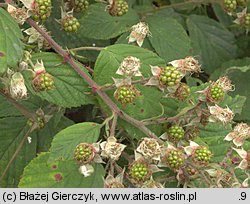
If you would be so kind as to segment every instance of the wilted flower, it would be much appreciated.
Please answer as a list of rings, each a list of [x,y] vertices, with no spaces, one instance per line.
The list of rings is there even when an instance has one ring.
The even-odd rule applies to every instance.
[[[233,140],[233,143],[237,146],[242,146],[245,140],[246,139],[250,138],[250,127],[245,123],[240,123],[236,125],[233,131],[228,134],[227,135],[224,139],[224,140],[229,141]]]
[[[237,17],[235,21],[234,19],[234,23],[235,23],[242,26],[246,28],[247,32],[250,30],[250,13],[247,13],[247,8],[246,8],[241,11],[242,12],[236,13],[236,15]]]
[[[244,170],[249,170],[250,168],[250,150],[246,151],[243,149],[239,149],[233,148],[239,155],[242,159],[242,160],[238,166],[236,167],[241,169]]]
[[[192,74],[193,73],[200,73],[201,71],[201,66],[198,61],[194,57],[190,56],[188,57],[187,57],[183,59],[175,60],[168,63],[172,65],[177,68],[179,68],[177,69],[186,75],[188,73]]]
[[[190,93],[190,87],[185,83],[179,83],[178,87],[176,88],[175,92],[170,95],[171,97],[176,98],[182,101],[186,100],[189,97]]]
[[[27,97],[27,89],[25,85],[25,81],[22,74],[19,72],[17,72],[13,74],[10,80],[9,87],[9,92],[12,98],[16,100],[26,99]]]
[[[26,43],[30,44],[34,44],[37,43],[38,48],[40,49],[44,48],[45,49],[50,49],[50,46],[43,36],[34,28],[32,27],[27,29],[23,32],[26,33],[28,36],[29,34],[28,42]],[[44,26],[40,25],[39,26],[40,28],[46,32],[46,28]],[[50,34],[49,32],[46,33]]]
[[[140,47],[141,47],[145,38],[145,37],[150,35],[150,33],[148,25],[144,22],[140,22],[137,24],[132,26],[130,36],[129,34],[129,39],[128,43],[136,42]]]
[[[82,175],[84,175],[84,177],[87,177],[91,175],[94,171],[94,169],[92,165],[88,164],[84,165],[83,165],[79,167],[79,170]]]
[[[102,142],[100,145],[101,149],[102,149],[101,156],[110,158],[111,159],[115,161],[119,159],[120,156],[124,149],[125,149],[126,145],[120,144],[122,143],[117,143],[117,139],[114,137],[112,136],[108,138],[107,141]]]
[[[123,171],[115,177],[109,174],[106,178],[104,182],[104,188],[124,188],[123,182],[124,172],[124,171]]]
[[[213,106],[211,106],[209,107],[209,111],[211,115],[209,118],[210,123],[211,122],[214,122],[219,121],[223,123],[223,125],[224,125],[231,122],[233,119],[234,115],[233,111],[228,108],[229,107],[222,109],[224,108],[222,108],[217,105]]]
[[[145,182],[144,183],[141,187],[142,188],[164,188],[164,187],[161,183],[154,181],[152,177],[151,176],[150,180],[149,180]]]
[[[31,10],[35,8],[35,1],[37,0],[20,0],[24,5],[27,9]]]
[[[18,24],[23,25],[26,20],[27,19],[28,19],[30,15],[29,15],[27,10],[24,8],[17,8],[9,4],[8,5],[7,10],[10,14],[17,22]]]
[[[116,74],[122,75],[133,76],[142,76],[141,72],[139,71],[141,64],[140,59],[137,58],[132,56],[127,56],[129,57],[124,58],[117,71]]]
[[[146,159],[150,159],[158,161],[160,161],[161,151],[161,146],[157,141],[156,139],[150,138],[144,138],[140,143],[136,150],[138,152],[142,154]]]
[[[224,77],[220,77],[215,83],[218,84],[218,87],[219,85],[226,94],[228,91],[233,91],[234,89],[234,85],[232,85],[231,80],[226,76],[222,76]]]
[[[248,185],[250,178],[249,177],[245,179],[242,183],[240,187],[243,188],[248,188],[249,184]]]

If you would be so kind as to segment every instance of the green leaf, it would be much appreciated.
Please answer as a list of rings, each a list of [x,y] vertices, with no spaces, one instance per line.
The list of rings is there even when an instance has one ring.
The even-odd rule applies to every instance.
[[[62,114],[62,112],[58,112],[55,116],[51,118],[44,128],[38,131],[34,131],[30,136],[32,138],[31,143],[25,142],[23,146],[17,156],[13,161],[8,170],[4,178],[0,182],[0,187],[17,187],[19,180],[25,166],[36,156],[37,152],[48,150],[53,136],[58,132],[63,129],[72,124],[72,122],[65,118]],[[8,163],[11,159],[18,146],[28,130],[28,128],[26,124],[27,120],[25,117],[17,116],[14,117],[10,116],[9,117],[0,119],[0,129],[2,134],[0,134],[1,143],[0,144],[0,176],[2,175]]]
[[[106,5],[98,3],[96,4],[92,4],[89,8],[84,16],[79,20],[81,24],[81,26],[79,30],[85,37],[99,39],[104,39],[102,40],[113,38],[127,31],[131,28],[132,25],[136,24],[139,20],[138,16],[135,11],[131,8],[130,7],[128,13],[124,15],[119,17],[112,16],[107,12],[109,11],[105,11]]]
[[[250,97],[249,86],[250,70],[248,69],[250,62],[250,58],[245,58],[243,59],[233,60],[223,63],[220,69],[218,69],[211,75],[211,79],[215,79],[219,77],[219,76],[227,73],[227,74],[232,81],[232,82],[235,86],[235,91],[228,93],[233,96],[241,95],[246,97],[246,101],[242,110],[241,114],[236,116],[235,119],[239,121],[243,120],[245,121],[249,121],[250,115],[249,111],[250,107]]]
[[[0,119],[0,128],[1,132],[0,137],[1,141],[0,146],[0,177],[3,174],[9,162],[12,158],[18,146],[28,130],[26,123],[27,119],[23,117],[9,117]],[[35,146],[37,139],[35,134],[32,138],[32,143],[30,144],[26,142],[10,166],[2,181],[0,179],[0,187],[16,187],[18,183],[19,178],[22,173],[23,169],[28,163],[32,159],[36,156],[36,144]]]
[[[181,24],[176,20],[172,18],[163,18],[155,16],[151,16],[153,17],[150,17],[146,20],[149,26],[150,31],[152,35],[149,39],[153,47],[159,55],[160,56],[168,62],[175,59],[179,59],[191,55],[191,44],[190,40]]]
[[[208,145],[213,155],[213,162],[221,162],[227,153],[228,152],[228,148],[231,146],[230,142],[225,141],[224,139],[225,137],[231,130],[232,129],[230,125],[223,127],[221,124],[217,123],[209,123],[206,127],[200,126],[200,138],[202,138],[204,142]]]
[[[84,37],[84,32],[80,32],[70,33],[63,31],[61,25],[54,19],[60,19],[61,17],[60,2],[58,1],[52,1],[52,13],[51,17],[47,20],[45,24],[47,29],[51,32],[51,35],[55,41],[66,49],[67,47],[68,49],[75,48],[85,46],[91,46],[104,47],[110,45],[110,41],[108,40],[100,40],[89,38]],[[99,53],[98,51],[94,51],[88,50],[86,51],[78,51],[77,54],[88,58],[88,60],[95,61]],[[83,13],[74,13],[74,15],[78,20],[81,16],[82,18]]]
[[[0,118],[18,116],[22,116],[22,113],[11,104],[6,98],[1,95],[0,96],[0,108],[1,106],[0,113]],[[26,100],[21,101],[18,103],[20,103],[30,110],[33,110],[34,112],[40,108],[42,108],[49,104],[47,102],[43,100],[38,97],[32,96],[34,95],[29,95],[29,98]]]
[[[93,103],[93,99],[89,92],[91,92],[88,86],[84,80],[67,64],[63,63],[63,59],[59,55],[51,53],[38,53],[33,55],[32,59],[34,63],[38,60],[40,61],[43,60],[46,71],[52,75],[54,79],[55,88],[51,90],[47,91],[39,92],[35,92],[31,84],[31,80],[30,80],[27,72],[25,78],[27,83],[26,84],[28,88],[33,94],[38,96],[46,100],[51,103],[64,107],[70,108],[71,107],[76,107],[87,104]],[[86,72],[86,68],[85,70],[82,66],[81,68]]]
[[[59,161],[48,164],[47,162],[50,155],[50,153],[41,153],[36,159],[32,160],[29,164],[25,169],[21,179],[18,187],[21,188],[72,188],[70,187],[79,188],[97,188],[103,187],[103,179],[105,172],[103,167],[99,164],[94,164],[93,166],[95,170],[91,176],[85,178],[78,170],[79,166],[73,161]]]
[[[112,84],[114,83],[111,77],[118,78],[122,76],[115,74],[120,64],[125,57],[132,56],[139,58],[141,62],[141,66],[140,70],[145,78],[152,76],[150,66],[148,65],[153,65],[164,66],[165,62],[154,53],[138,47],[131,45],[124,45],[120,44],[107,47],[100,54],[96,62],[95,69],[94,79],[99,85]],[[140,85],[136,85],[136,88],[143,94],[139,97],[138,97],[134,104],[128,104],[125,108],[114,98],[114,90],[107,91],[107,93],[110,97],[120,108],[131,116],[139,120],[155,117],[159,116],[162,112],[162,106],[160,101],[164,93],[155,87],[147,87]],[[123,122],[123,126],[129,131],[131,127],[127,123]],[[109,110],[101,100],[99,100],[102,107],[108,112]],[[145,136],[142,134],[136,136],[138,137]],[[131,133],[133,137],[136,135]]]
[[[227,95],[224,100],[224,101],[220,103],[220,106],[224,107],[227,106],[236,114],[241,114],[242,110],[243,107],[246,101],[246,97],[238,95],[234,96],[236,97],[232,97],[228,95]]]
[[[51,152],[50,156],[49,161],[50,162],[61,159],[66,160],[72,160],[75,148],[79,143],[94,143],[98,140],[100,132],[101,126],[102,125],[90,122],[83,122],[85,123],[81,123],[73,125],[65,129],[60,132],[54,137],[50,151]]]
[[[188,28],[191,40],[194,51],[194,55],[197,55],[201,57],[201,64],[203,65],[203,69],[208,73],[211,73],[217,68],[224,62],[236,56],[237,47],[235,44],[235,40],[233,34],[216,21],[204,16],[190,15],[187,21]]]
[[[7,68],[10,67],[15,67],[22,56],[23,54],[23,44],[20,39],[23,38],[22,33],[18,25],[15,21],[4,9],[0,8],[0,75],[1,75],[6,72]]]

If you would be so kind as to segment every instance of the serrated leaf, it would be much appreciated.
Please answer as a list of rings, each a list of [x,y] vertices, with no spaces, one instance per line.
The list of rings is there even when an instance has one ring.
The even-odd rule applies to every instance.
[[[0,108],[1,106],[0,113],[0,118],[18,116],[22,116],[22,113],[11,104],[6,98],[1,95],[0,96]],[[23,105],[30,110],[34,111],[34,112],[40,108],[42,108],[49,104],[45,101],[44,101],[38,97],[32,96],[34,95],[29,95],[29,96],[27,100],[20,101],[19,103]]]
[[[228,152],[228,148],[231,146],[230,142],[225,141],[224,139],[225,137],[232,129],[230,125],[229,125],[225,127],[221,125],[223,124],[217,123],[209,123],[206,127],[200,126],[200,137],[209,147],[213,155],[213,157],[212,161],[215,162],[221,162],[227,153]]]
[[[84,37],[84,32],[79,32],[71,33],[65,32],[62,28],[61,24],[60,24],[54,19],[60,19],[61,17],[60,2],[58,1],[52,1],[52,12],[51,17],[47,19],[45,24],[46,28],[50,31],[51,35],[56,42],[61,45],[64,49],[68,48],[68,49],[80,47],[85,46],[91,46],[104,47],[110,45],[110,41],[108,40],[100,40],[89,38]],[[89,50],[85,51],[78,51],[77,54],[88,58],[87,62],[91,61],[95,61],[99,53],[99,51],[94,51]],[[83,13],[79,13],[74,13],[74,16],[78,19],[82,17]]]
[[[224,62],[235,57],[236,56],[237,48],[233,34],[230,32],[220,24],[214,20],[204,16],[192,15],[188,17],[187,24],[189,33],[194,51],[194,55],[200,56],[203,68],[207,73],[211,73],[217,68]]]
[[[245,58],[243,59],[233,60],[223,63],[220,69],[218,69],[211,75],[211,79],[215,79],[222,75],[226,73],[228,73],[228,77],[232,80],[232,82],[235,86],[235,91],[228,93],[233,96],[240,95],[241,95],[246,97],[246,101],[242,110],[241,114],[236,116],[235,119],[241,121],[239,120],[249,121],[250,115],[249,111],[250,105],[250,97],[249,86],[250,70],[245,71],[247,72],[242,72],[242,69],[246,70],[245,67],[249,67],[250,62],[250,58]],[[234,70],[231,70],[233,66]],[[239,67],[238,68],[238,69],[235,68]]]
[[[148,22],[149,27],[152,37],[149,37],[150,43],[151,41],[152,46],[160,56],[168,62],[172,60],[184,58],[191,55],[191,44],[190,40],[181,24],[176,20],[172,18],[163,18],[155,16],[153,16],[146,19],[147,24]]]
[[[0,75],[1,75],[6,72],[7,68],[10,67],[15,67],[22,56],[23,54],[23,44],[20,39],[23,37],[22,33],[18,25],[15,21],[4,9],[0,8]]]
[[[103,187],[103,179],[105,172],[103,167],[99,164],[93,164],[95,171],[91,176],[85,178],[78,170],[79,166],[73,161],[62,161],[54,162],[49,164],[47,163],[50,153],[41,153],[36,159],[32,160],[29,164],[25,169],[21,179],[18,187],[23,188],[64,188],[68,188],[72,187],[77,188],[94,188]]]
[[[140,70],[145,78],[152,76],[150,66],[148,65],[153,65],[164,66],[165,64],[164,60],[160,58],[154,53],[138,47],[131,45],[124,45],[116,45],[110,46],[104,49],[100,54],[96,62],[94,78],[97,83],[101,85],[110,84],[114,83],[111,77],[118,78],[122,76],[115,74],[120,64],[125,57],[132,56],[139,58],[142,64]],[[128,104],[125,108],[118,102],[116,100],[113,96],[115,89],[106,92],[116,104],[123,110],[131,116],[139,120],[156,117],[162,113],[162,106],[160,103],[161,97],[165,94],[155,87],[147,87],[140,85],[136,85],[137,89],[143,94],[139,97],[138,97],[134,104]],[[108,112],[109,110],[100,99],[101,106]],[[132,127],[126,124],[128,123],[122,123],[128,131]],[[136,134],[132,134],[133,136]]]
[[[79,31],[80,32],[86,37],[98,39],[104,39],[102,40],[113,38],[127,31],[131,28],[132,25],[136,24],[139,20],[138,16],[135,11],[131,8],[129,8],[129,11],[124,15],[119,17],[111,16],[106,9],[106,5],[98,3],[96,4],[92,4],[89,8],[84,16],[80,19],[79,20],[81,24]]]
[[[27,88],[32,92],[32,94],[36,95],[49,102],[60,106],[69,108],[72,107],[77,107],[82,105],[89,104],[93,103],[93,98],[90,90],[88,86],[84,80],[68,65],[64,63],[62,58],[59,55],[51,53],[38,53],[33,55],[32,59],[35,64],[37,60],[43,61],[47,72],[51,74],[54,78],[55,88],[51,90],[47,91],[39,92],[35,92],[31,84],[28,73],[27,72],[25,77],[26,81]],[[81,68],[86,72],[87,69]]]
[[[242,110],[243,107],[246,101],[246,97],[237,95],[234,97],[230,97],[232,96],[227,95],[224,100],[224,101],[220,103],[220,106],[225,107],[225,106],[229,106],[232,111],[236,114],[241,114]]]
[[[100,132],[101,126],[102,125],[90,122],[83,122],[85,123],[81,123],[73,125],[65,129],[60,132],[54,137],[50,151],[51,153],[49,158],[49,162],[51,162],[59,159],[68,160],[72,160],[73,158],[75,147],[80,143],[94,143],[98,140]]]
[[[61,115],[63,114],[59,112],[53,116],[43,129],[34,132],[30,135],[31,139],[31,143],[25,142],[23,146],[17,156],[13,161],[8,170],[3,180],[0,180],[0,187],[17,187],[19,180],[25,166],[36,156],[37,152],[43,151],[48,149],[50,145],[52,138],[56,133],[73,123]],[[0,146],[0,176],[2,175],[8,163],[11,159],[18,146],[28,130],[28,127],[26,126],[27,120],[26,118],[21,116],[17,117],[17,116],[13,117],[9,116],[10,117],[0,119],[0,137],[1,141]]]
[[[24,117],[9,117],[0,119],[0,131],[1,129],[0,137],[1,141],[0,146],[0,177],[5,170],[7,165],[11,159],[21,141],[29,129],[26,125],[27,118],[26,120]],[[16,187],[18,183],[19,179],[24,167],[28,164],[28,162],[36,156],[36,145],[31,145],[26,142],[25,143],[18,155],[14,160],[4,177],[3,180],[0,180],[0,187]],[[36,144],[37,139],[35,134],[32,138],[33,138],[33,144]]]

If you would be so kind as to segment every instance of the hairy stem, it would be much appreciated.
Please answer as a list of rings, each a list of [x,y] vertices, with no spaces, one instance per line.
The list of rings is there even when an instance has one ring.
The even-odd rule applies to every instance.
[[[27,19],[27,23],[29,24],[37,30],[47,41],[54,50],[64,58],[65,62],[66,62],[71,65],[72,68],[87,82],[94,92],[98,94],[100,97],[105,103],[112,111],[112,112],[117,114],[120,118],[135,126],[143,132],[148,136],[156,139],[160,142],[162,142],[159,138],[140,121],[137,120],[131,117],[127,114],[121,110],[119,108],[108,96],[104,91],[102,91],[100,86],[94,81],[82,70],[81,69],[79,65],[79,62],[76,62],[76,60],[58,44],[44,31],[31,19]]]

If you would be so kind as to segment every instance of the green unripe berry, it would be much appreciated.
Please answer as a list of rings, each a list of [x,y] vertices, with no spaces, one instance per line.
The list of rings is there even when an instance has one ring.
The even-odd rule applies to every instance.
[[[46,72],[45,73],[41,73],[34,78],[33,81],[33,86],[36,91],[46,91],[50,90],[54,88],[54,80],[53,76]]]
[[[132,163],[131,163],[129,167],[129,171],[128,173],[131,178],[137,183],[138,182],[143,182],[149,179],[152,173],[150,169],[149,168],[149,164],[147,163],[143,160],[137,160]]]
[[[94,149],[91,144],[86,143],[82,143],[80,144],[75,148],[74,155],[74,159],[76,160],[79,165],[83,165],[89,163],[93,160],[95,154]]]
[[[125,105],[133,103],[140,93],[133,85],[123,85],[119,87],[118,87],[114,94],[116,99],[123,105]]]
[[[87,0],[75,0],[74,9],[75,12],[79,12],[87,10],[89,6],[89,1]]]
[[[162,162],[166,164],[170,169],[175,170],[179,169],[184,163],[185,157],[182,151],[175,149],[177,150],[171,149],[173,150],[168,150],[165,155],[162,159]]]
[[[32,11],[34,20],[37,21],[45,21],[51,14],[52,7],[51,2],[50,0],[35,0],[34,5],[34,9]]]
[[[161,85],[168,86],[174,86],[180,83],[181,79],[181,74],[175,67],[171,66],[166,66],[168,67],[162,68],[162,70],[159,76],[159,81]]]
[[[223,100],[225,94],[222,88],[222,87],[217,84],[214,84],[210,87],[209,92],[209,100],[211,101],[218,102],[222,100]]]
[[[125,15],[128,11],[128,3],[126,1],[122,0],[114,0],[114,1],[112,5],[110,5],[109,13],[113,16],[121,16]]]
[[[227,12],[231,12],[230,13],[235,11],[237,7],[237,1],[235,0],[224,0],[224,7]]]
[[[74,17],[69,15],[66,16],[61,20],[62,28],[64,31],[69,32],[75,32],[79,29],[80,25],[79,21]]]
[[[185,132],[183,128],[177,125],[174,125],[170,127],[167,131],[168,135],[170,138],[171,139],[175,141],[177,141],[181,140],[184,136]]]
[[[194,162],[200,165],[206,165],[211,161],[212,155],[211,151],[206,147],[204,146],[200,146],[194,151],[193,158]]]

